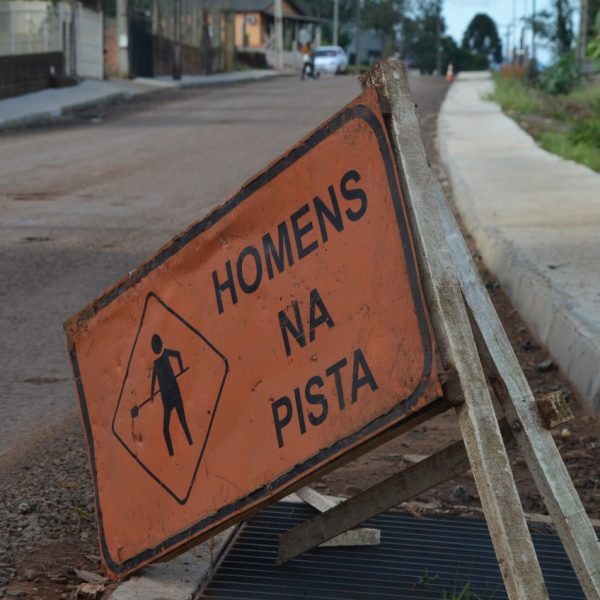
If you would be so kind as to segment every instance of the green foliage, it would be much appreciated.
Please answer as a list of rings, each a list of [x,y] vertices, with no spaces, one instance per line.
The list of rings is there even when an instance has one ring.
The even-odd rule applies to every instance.
[[[502,61],[502,46],[495,22],[486,14],[478,13],[472,19],[464,33],[462,43],[462,47],[475,55],[482,55],[486,58],[491,55],[497,63]]]
[[[540,10],[542,11],[537,11],[535,15],[522,17],[521,21],[522,21],[526,29],[533,29],[537,39],[541,39],[550,40],[553,34],[554,27],[552,21],[553,17],[551,12],[547,10]]]
[[[586,143],[578,143],[573,141],[570,136],[559,132],[548,131],[541,134],[539,140],[541,144],[545,149],[566,159],[574,161],[583,164],[600,173],[600,148]]]
[[[403,19],[405,8],[405,2],[402,0],[398,1],[390,0],[366,0],[362,14],[363,27],[373,29],[382,35],[384,43],[384,54],[388,56],[392,54],[396,49],[396,38],[397,28]]]
[[[457,47],[451,52],[444,53],[444,58],[448,60],[443,69],[447,69],[447,63],[452,63],[455,73],[462,71],[485,70],[489,69],[489,60],[486,54],[470,51],[460,47]]]
[[[591,38],[596,35],[600,35],[600,28],[598,25],[598,19],[600,15],[600,0],[588,0],[588,37]]]
[[[451,595],[451,596],[444,592],[444,600],[474,600],[474,597],[470,589],[470,583],[467,583],[460,591]]]
[[[503,111],[510,114],[523,114],[538,113],[542,111],[543,105],[534,88],[528,85],[524,80],[517,78],[505,78],[497,76],[495,79],[495,90],[486,98],[496,102],[500,105]]]
[[[556,45],[557,53],[560,54],[568,53],[571,49],[574,38],[573,27],[572,23],[573,9],[569,0],[554,0],[554,6],[556,17],[556,22],[553,37],[552,38]]]
[[[522,19],[525,27],[534,29],[536,36],[539,40],[548,40],[553,45],[555,54],[558,55],[569,53],[572,47],[574,39],[573,22],[573,8],[569,0],[553,0],[552,5],[552,10],[542,10],[537,12],[535,18],[530,16]]]
[[[362,27],[374,29],[382,35],[387,54],[391,54],[396,48],[396,34],[403,17],[407,0],[365,0],[364,6],[361,12]],[[330,42],[332,38],[331,22],[333,18],[333,0],[296,0],[299,7],[308,15],[328,20],[323,29],[323,39]],[[339,20],[340,24],[338,43],[344,47],[350,43],[353,35],[356,18],[356,10],[357,0],[339,0]]]
[[[554,64],[542,72],[539,77],[539,85],[544,92],[552,95],[567,94],[572,91],[579,82],[582,76],[580,66],[575,57],[572,53],[559,55]]]
[[[600,118],[600,83],[593,84],[588,84],[575,88],[571,93],[564,97],[565,102],[578,105],[584,109],[586,114],[590,114]]]
[[[597,69],[600,70],[600,10],[598,10],[594,23],[593,33],[594,37],[589,41],[587,49],[587,53],[588,55],[594,63]]]
[[[600,151],[600,118],[593,118],[583,121],[577,121],[568,138],[575,144],[584,144],[598,148]]]
[[[439,16],[441,35],[445,32],[445,22],[443,18],[438,15],[440,4],[437,0],[423,0],[416,4],[416,8],[409,16],[404,19],[403,34],[404,43],[403,50],[403,56],[411,58],[415,61],[415,65],[421,72],[431,74],[436,69],[437,53],[437,28]]]
[[[495,79],[495,91],[488,98],[499,103],[504,111],[514,117],[545,149],[562,157],[583,164],[600,173],[600,83],[579,86],[566,95],[552,96],[518,78],[505,78],[498,76]]]

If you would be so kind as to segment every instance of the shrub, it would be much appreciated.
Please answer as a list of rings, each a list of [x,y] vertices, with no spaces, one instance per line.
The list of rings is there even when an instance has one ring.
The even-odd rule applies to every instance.
[[[528,85],[526,81],[522,78],[508,78],[495,76],[495,84],[496,84],[494,92],[488,96],[488,99],[498,102],[504,111],[510,113],[519,113],[523,114],[532,113],[538,113],[543,110],[543,106],[537,96],[535,89]]]
[[[600,119],[596,118],[597,119],[592,119],[576,122],[570,136],[572,141],[577,144],[587,144],[600,149]]]
[[[552,95],[567,94],[577,85],[581,78],[581,72],[580,67],[575,57],[572,53],[560,55],[556,62],[541,73],[539,77],[539,84],[542,90],[547,93]]]

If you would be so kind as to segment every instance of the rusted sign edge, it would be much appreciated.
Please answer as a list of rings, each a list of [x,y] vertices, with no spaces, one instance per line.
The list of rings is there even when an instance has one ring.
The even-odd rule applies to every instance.
[[[161,248],[159,252],[78,313],[65,322],[69,351],[87,444],[94,486],[101,551],[107,567],[117,576],[126,574],[147,563],[160,554],[164,554],[190,541],[199,542],[210,536],[224,519],[248,507],[244,514],[248,516],[258,503],[276,490],[283,490],[310,473],[321,463],[340,454],[343,450],[366,442],[376,430],[384,431],[414,406],[420,396],[426,392],[433,363],[434,352],[431,342],[429,321],[421,291],[413,246],[391,147],[383,125],[368,105],[357,103],[348,106],[302,140],[289,151],[248,182],[231,198],[200,221],[194,224]],[[117,561],[110,555],[104,533],[102,510],[100,503],[92,431],[83,384],[79,368],[74,337],[78,328],[84,327],[90,318],[143,279],[188,243],[217,223],[220,219],[335,132],[354,119],[360,119],[370,127],[375,135],[384,164],[403,248],[412,298],[415,306],[424,353],[423,370],[419,381],[410,395],[401,401],[390,411],[367,424],[360,430],[326,448],[250,494],[234,502],[156,545],[122,562]],[[212,526],[203,537],[196,533]]]

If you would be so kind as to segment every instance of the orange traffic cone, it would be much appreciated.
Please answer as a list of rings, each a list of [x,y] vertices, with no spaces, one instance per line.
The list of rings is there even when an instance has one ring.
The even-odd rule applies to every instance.
[[[453,67],[452,63],[449,63],[447,68],[446,77],[447,82],[450,83],[452,82],[454,78],[454,74]]]

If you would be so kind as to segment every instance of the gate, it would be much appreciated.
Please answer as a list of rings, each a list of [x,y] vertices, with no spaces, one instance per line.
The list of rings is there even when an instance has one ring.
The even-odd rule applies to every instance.
[[[152,21],[150,16],[140,12],[132,12],[129,19],[130,35],[130,68],[132,77],[154,77],[153,43],[152,26]]]
[[[79,77],[88,78],[102,79],[104,74],[103,55],[103,16],[102,12],[93,11],[78,5],[76,11],[76,46],[75,50],[76,66],[76,72]]]

